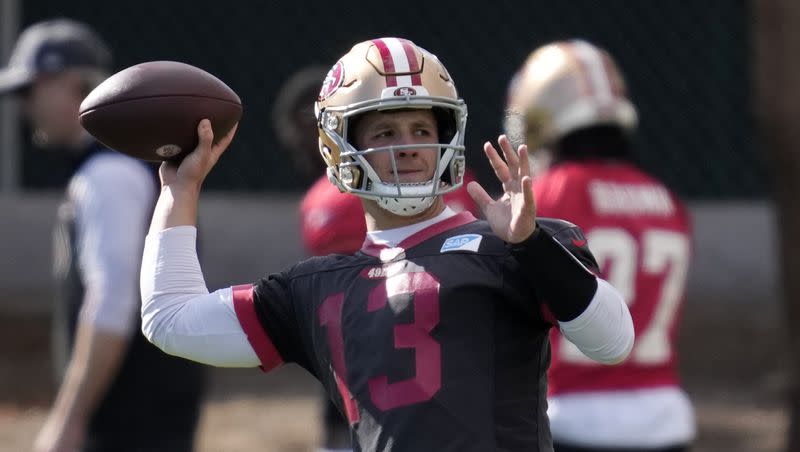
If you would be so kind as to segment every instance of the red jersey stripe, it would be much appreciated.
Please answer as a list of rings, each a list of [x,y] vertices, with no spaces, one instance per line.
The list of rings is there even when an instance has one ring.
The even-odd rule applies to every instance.
[[[248,340],[262,364],[261,368],[266,372],[282,365],[284,361],[275,347],[264,328],[258,319],[255,308],[254,302],[253,285],[249,284],[232,287],[234,309],[241,326],[247,336]]]

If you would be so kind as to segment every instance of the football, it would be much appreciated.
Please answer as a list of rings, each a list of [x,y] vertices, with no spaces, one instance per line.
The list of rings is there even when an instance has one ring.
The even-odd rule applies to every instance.
[[[100,142],[112,149],[144,160],[157,161],[180,159],[193,150],[197,144],[197,125],[205,117],[211,121],[215,142],[223,137],[242,117],[242,105],[239,96],[222,81],[202,69],[183,63],[171,61],[152,61],[129,67],[111,76],[95,88],[83,101],[80,107],[80,121],[83,127]]]

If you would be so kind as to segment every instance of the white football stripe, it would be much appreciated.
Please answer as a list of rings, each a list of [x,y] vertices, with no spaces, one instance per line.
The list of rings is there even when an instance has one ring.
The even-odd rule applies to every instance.
[[[383,40],[390,52],[395,68],[395,73],[408,73],[410,70],[410,65],[402,44],[398,38],[387,38]],[[396,76],[397,86],[412,86],[411,77],[410,75]]]
[[[587,70],[589,80],[588,80],[596,94],[600,99],[609,100],[613,97],[609,79],[606,73],[601,54],[595,48],[583,41],[573,41],[573,47],[577,56],[581,61]]]

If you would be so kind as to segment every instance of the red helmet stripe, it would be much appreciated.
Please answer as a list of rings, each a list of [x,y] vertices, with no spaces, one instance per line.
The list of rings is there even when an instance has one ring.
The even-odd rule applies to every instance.
[[[626,97],[627,95],[618,70],[616,69],[615,64],[609,55],[605,53],[602,53],[602,62],[610,84],[612,93],[617,97]]]
[[[584,62],[579,56],[573,41],[558,45],[562,47],[562,48],[576,64],[579,72],[579,78],[582,90],[584,95],[589,96],[593,95],[593,86],[590,80],[588,70]]]
[[[409,41],[404,39],[400,39],[408,61],[409,67],[409,71],[413,73],[411,76],[412,85],[421,86],[422,84],[420,70],[420,65],[412,43]]]
[[[394,74],[395,70],[395,65],[390,51],[383,39],[375,39],[371,42],[376,46],[380,53],[384,68],[384,73],[389,74]],[[386,86],[389,87],[397,86],[396,75],[385,75],[386,82]]]
[[[613,97],[613,84],[611,75],[606,69],[603,61],[602,54],[596,47],[584,41],[577,40],[570,43],[573,50],[573,54],[581,69],[582,75],[586,78],[586,82],[590,89],[589,94],[602,102],[610,102]]]

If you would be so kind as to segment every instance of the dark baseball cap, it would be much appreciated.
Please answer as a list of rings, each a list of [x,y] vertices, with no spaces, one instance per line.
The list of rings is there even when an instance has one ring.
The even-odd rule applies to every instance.
[[[26,88],[40,75],[57,73],[72,69],[90,69],[108,72],[111,68],[111,52],[99,36],[88,25],[69,19],[52,19],[33,24],[23,31],[14,46],[7,66],[0,70],[0,94],[17,91]]]

